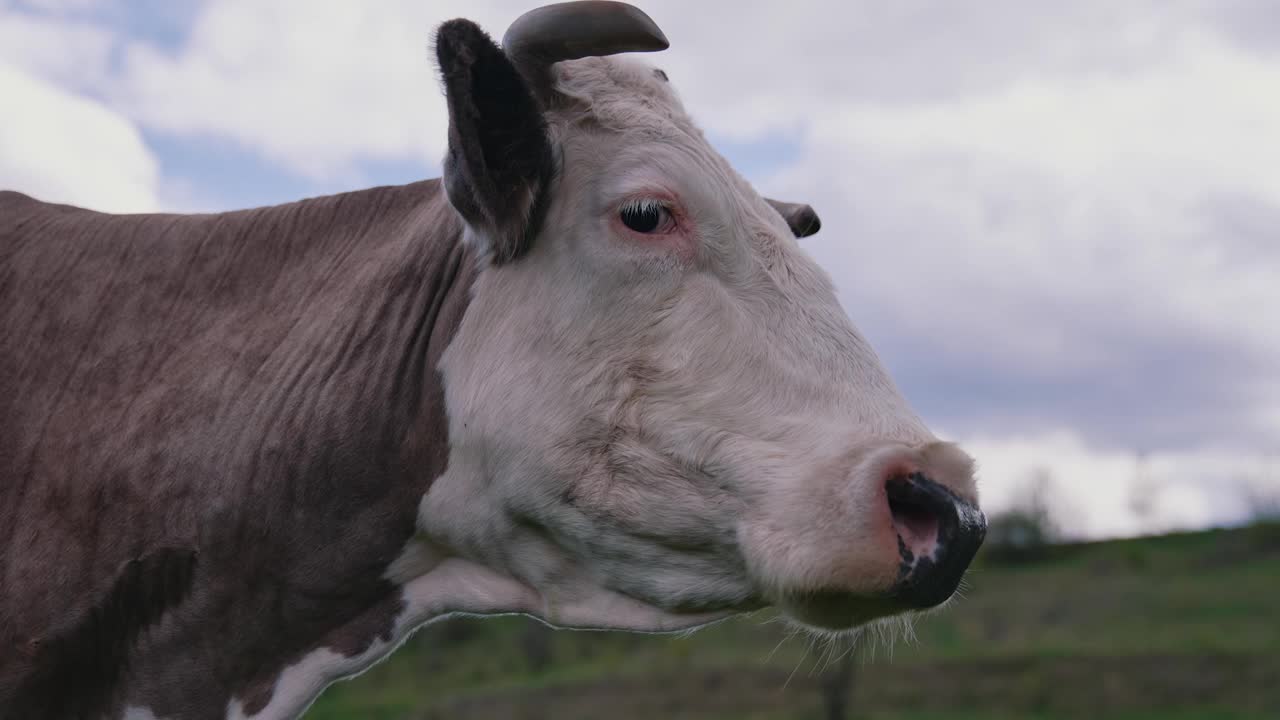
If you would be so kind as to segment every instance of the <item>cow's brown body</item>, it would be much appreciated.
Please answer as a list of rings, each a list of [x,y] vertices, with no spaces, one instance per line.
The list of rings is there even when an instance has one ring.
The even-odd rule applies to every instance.
[[[249,714],[268,700],[280,669],[318,646],[353,655],[390,629],[400,598],[382,574],[413,533],[417,501],[448,460],[442,389],[434,366],[464,312],[475,267],[437,181],[429,181],[226,214],[111,216],[0,192],[0,717],[108,717],[133,704],[161,716],[222,718],[234,696]]]

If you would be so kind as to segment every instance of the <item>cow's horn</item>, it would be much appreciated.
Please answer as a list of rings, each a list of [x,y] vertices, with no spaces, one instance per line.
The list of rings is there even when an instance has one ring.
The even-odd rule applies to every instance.
[[[548,5],[527,12],[515,20],[504,35],[503,48],[508,57],[539,90],[544,90],[549,81],[548,68],[558,61],[628,52],[648,52],[664,50],[670,46],[667,38],[649,16],[639,9],[626,3],[603,0],[582,0]]]

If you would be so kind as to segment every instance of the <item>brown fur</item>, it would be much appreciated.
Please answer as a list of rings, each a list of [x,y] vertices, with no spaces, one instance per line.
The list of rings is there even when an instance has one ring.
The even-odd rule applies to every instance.
[[[389,632],[401,598],[382,574],[413,533],[418,499],[447,464],[448,440],[441,384],[434,367],[465,312],[475,265],[437,180],[224,214],[111,216],[0,192],[0,717],[99,716],[136,703],[161,716],[222,718],[230,698],[241,697],[248,712],[267,703],[281,668],[319,646],[350,656]]]

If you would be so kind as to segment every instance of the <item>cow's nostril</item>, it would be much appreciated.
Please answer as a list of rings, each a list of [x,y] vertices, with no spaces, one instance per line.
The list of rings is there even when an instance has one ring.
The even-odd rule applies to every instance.
[[[931,554],[936,545],[939,527],[939,514],[926,499],[911,491],[910,483],[905,480],[891,481],[887,487],[889,506],[895,529],[904,547],[914,555]]]
[[[892,477],[885,486],[901,559],[900,576],[893,595],[911,607],[931,607],[944,601],[955,591],[962,575],[985,536],[986,525],[985,518],[977,508],[962,500],[949,490],[919,473]]]

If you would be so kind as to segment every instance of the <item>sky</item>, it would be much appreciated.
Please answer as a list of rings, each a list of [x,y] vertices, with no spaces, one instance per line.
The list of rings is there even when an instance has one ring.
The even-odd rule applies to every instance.
[[[842,303],[924,419],[943,437],[961,442],[977,458],[984,505],[993,512],[1024,502],[1033,478],[1050,477],[1045,494],[1059,523],[1074,537],[1104,537],[1239,523],[1262,504],[1280,506],[1280,3],[1261,0],[890,2],[699,2],[657,0],[639,3],[664,30],[672,49],[645,58],[663,69],[715,146],[765,195],[814,205],[824,230],[803,242],[833,277]],[[438,176],[448,120],[429,46],[435,26],[452,17],[471,17],[496,37],[531,4],[504,0],[337,2],[318,0],[0,0],[0,187],[106,211],[219,211]]]

